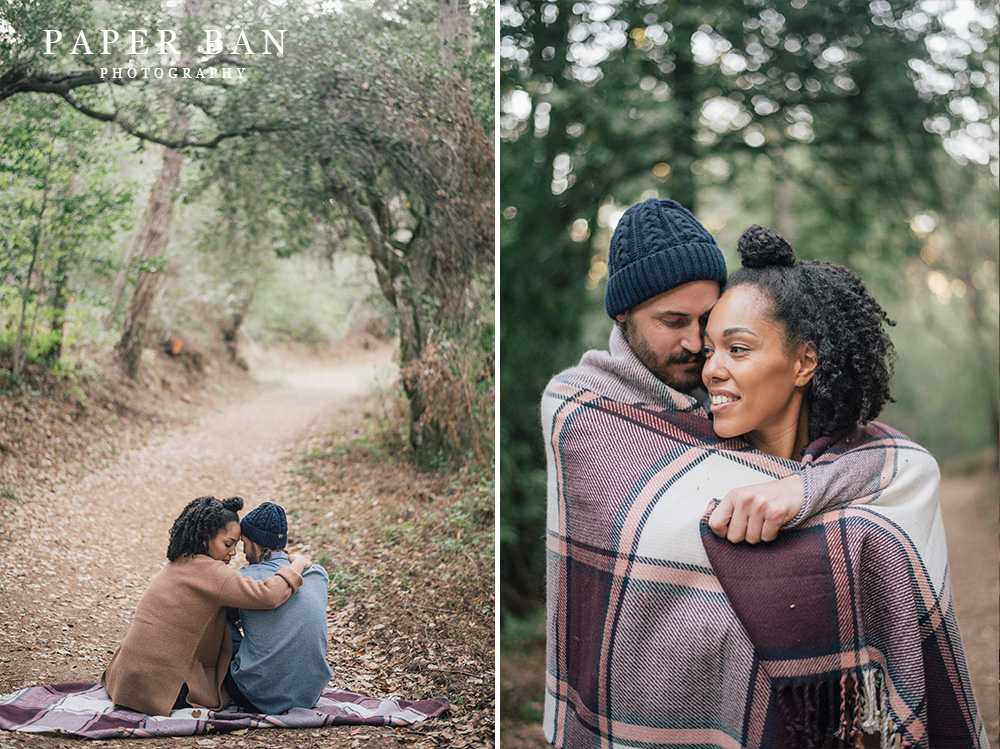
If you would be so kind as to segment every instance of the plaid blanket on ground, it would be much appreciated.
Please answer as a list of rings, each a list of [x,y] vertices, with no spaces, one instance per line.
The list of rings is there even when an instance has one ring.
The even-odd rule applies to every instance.
[[[268,715],[239,712],[234,706],[218,712],[190,707],[173,711],[169,717],[151,716],[114,705],[103,686],[90,683],[68,683],[30,687],[0,698],[0,728],[11,731],[38,733],[64,733],[91,739],[167,736],[185,736],[210,733],[222,733],[248,728],[305,728],[342,725],[400,726],[413,725],[440,715],[448,709],[447,699],[413,701],[375,698],[342,690],[324,690],[316,706],[310,709],[296,708],[280,715]]]
[[[952,622],[936,630],[952,639],[937,648],[953,669],[952,684],[969,684],[948,589],[945,543],[937,502],[938,467],[919,445],[875,422],[836,442],[818,441],[803,464],[768,457],[735,440],[719,441],[699,404],[659,382],[636,359],[615,329],[609,352],[589,352],[578,366],[553,378],[542,399],[542,418],[548,457],[547,553],[547,670],[544,727],[546,738],[558,747],[689,747],[727,749],[800,749],[778,720],[777,693],[711,565],[701,538],[701,522],[711,501],[735,487],[758,483],[802,471],[808,497],[794,525],[804,525],[825,506],[854,503],[877,510],[914,542],[913,566],[925,570],[924,607],[934,597],[941,605],[930,614]],[[879,677],[898,681],[908,700],[937,699],[937,692],[924,692],[922,676],[873,659],[859,694],[880,694]],[[912,724],[914,737],[922,731],[889,695],[889,701],[866,700],[862,718],[884,707],[885,720],[861,722],[862,730]],[[892,614],[931,634],[933,621],[921,620],[912,597],[907,611],[904,591],[876,600],[863,596],[862,607],[900,607]],[[969,723],[965,747],[987,746],[970,690],[960,694]],[[815,581],[824,594],[835,595],[844,581],[836,577]],[[861,581],[888,570],[851,571]],[[928,748],[926,728],[915,746]],[[927,720],[934,721],[937,708],[927,711]]]

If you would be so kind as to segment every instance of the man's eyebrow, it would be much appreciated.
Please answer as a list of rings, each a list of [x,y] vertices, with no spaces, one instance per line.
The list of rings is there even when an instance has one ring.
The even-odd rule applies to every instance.
[[[659,317],[671,316],[686,317],[691,316],[692,312],[688,312],[669,310],[656,312],[656,316]]]

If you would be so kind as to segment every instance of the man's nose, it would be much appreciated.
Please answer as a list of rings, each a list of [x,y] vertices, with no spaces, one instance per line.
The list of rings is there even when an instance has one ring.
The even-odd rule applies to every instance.
[[[698,354],[702,351],[704,344],[703,336],[704,332],[703,328],[699,324],[695,323],[685,328],[681,341],[681,346],[687,351],[693,354]]]

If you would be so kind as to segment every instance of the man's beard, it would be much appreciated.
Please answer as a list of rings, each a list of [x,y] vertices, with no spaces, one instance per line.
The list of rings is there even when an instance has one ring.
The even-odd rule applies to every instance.
[[[637,333],[630,317],[624,323],[624,335],[630,347],[643,364],[660,380],[670,387],[684,393],[689,394],[702,387],[701,371],[704,364],[704,357],[701,353],[695,354],[682,350],[663,357],[654,352],[644,337]],[[696,361],[700,365],[695,369],[680,370],[678,366]]]

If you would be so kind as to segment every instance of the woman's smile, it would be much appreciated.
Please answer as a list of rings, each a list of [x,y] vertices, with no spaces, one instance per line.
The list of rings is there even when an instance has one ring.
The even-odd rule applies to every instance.
[[[712,413],[716,413],[724,409],[741,400],[738,396],[722,391],[710,388],[709,393]]]

